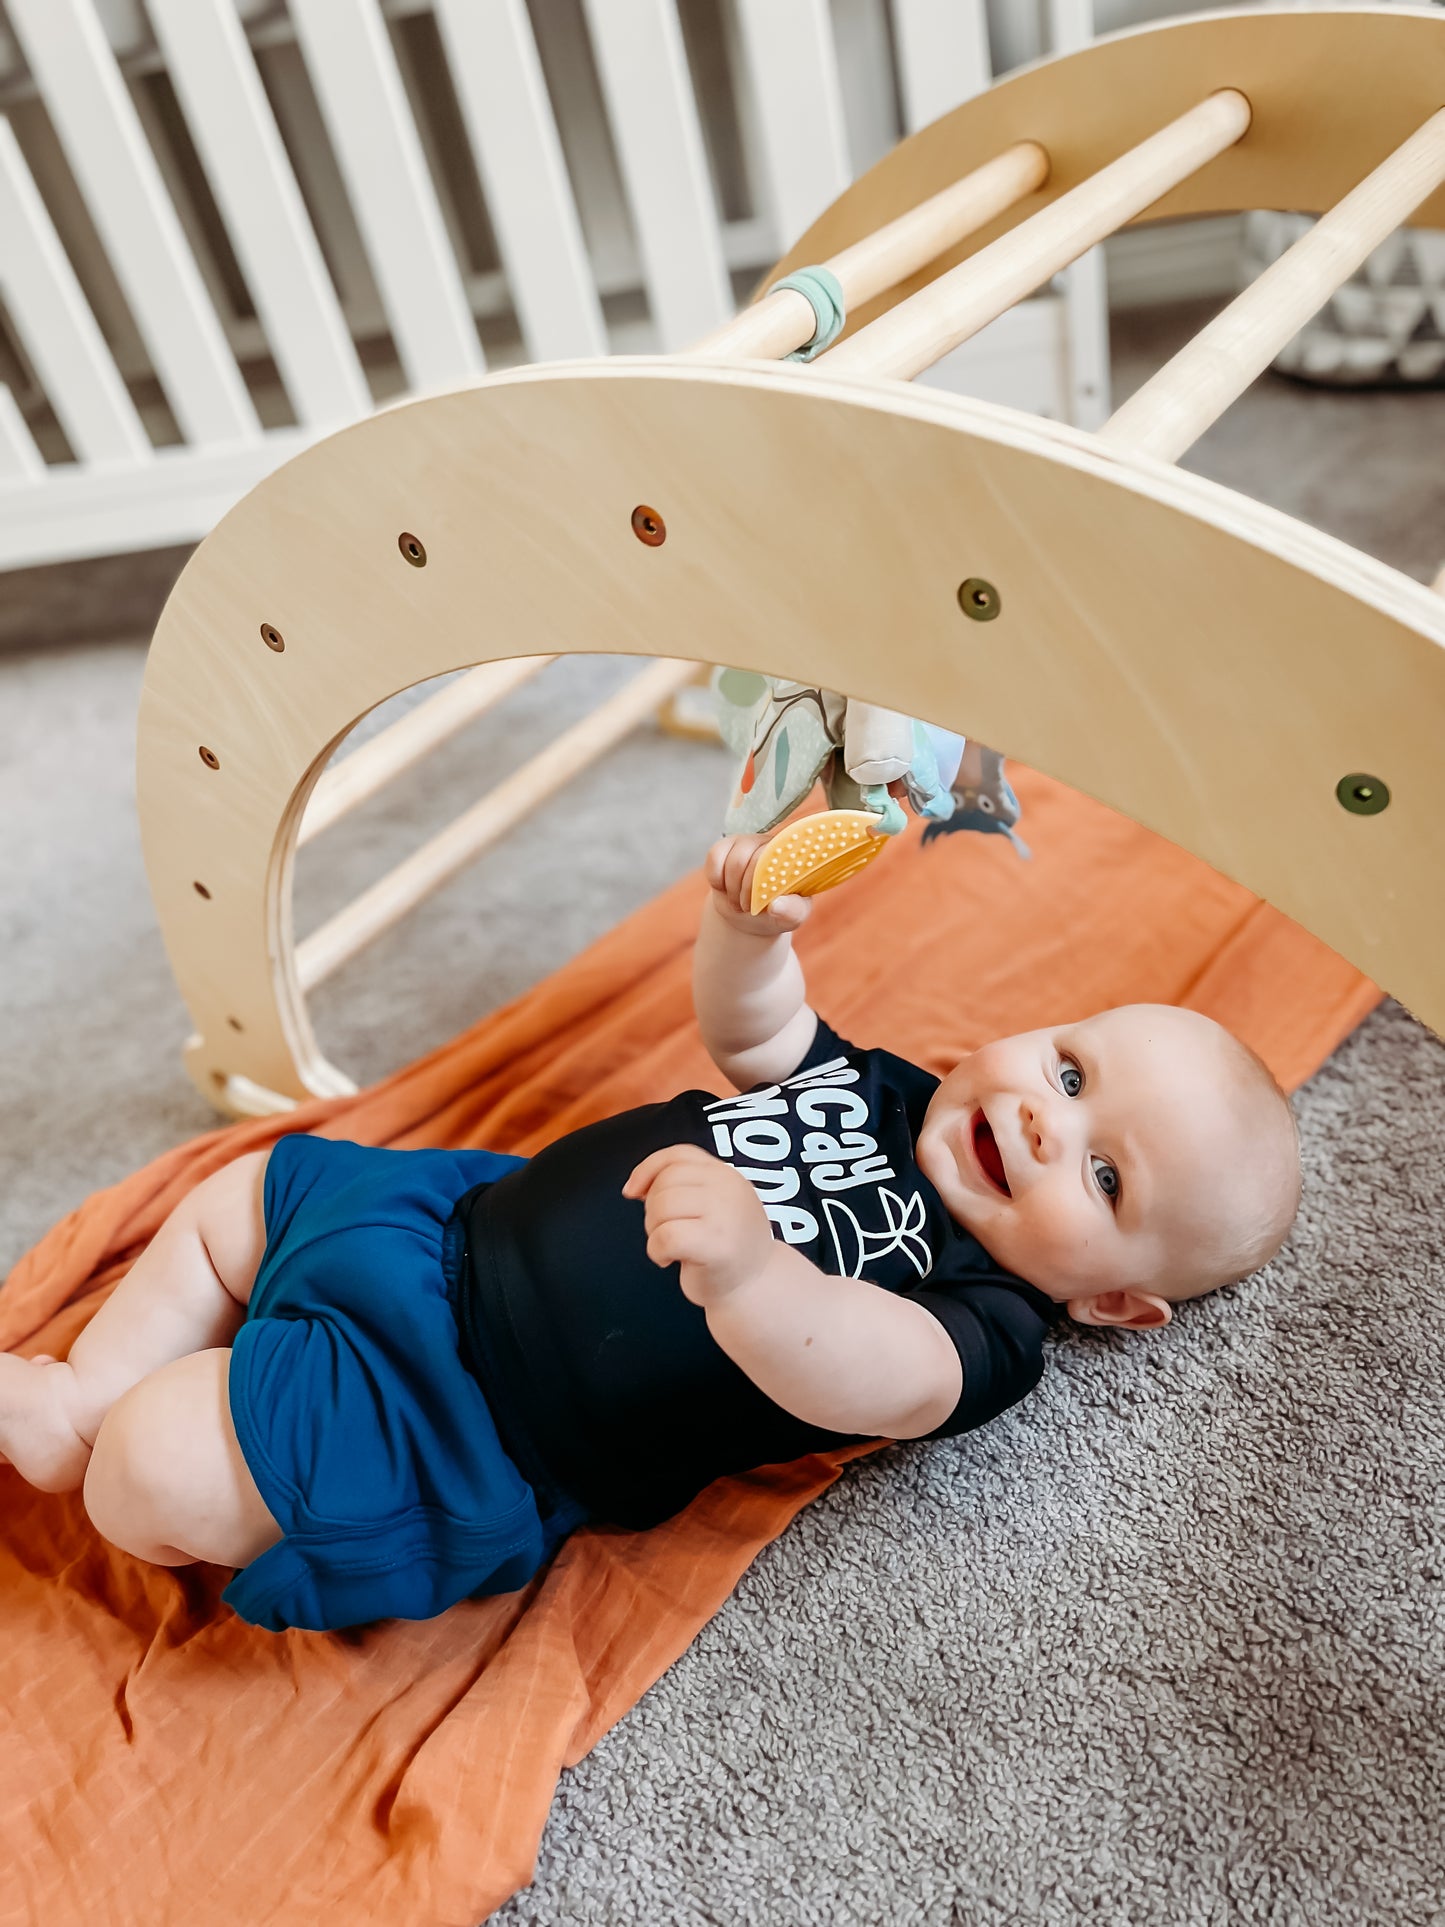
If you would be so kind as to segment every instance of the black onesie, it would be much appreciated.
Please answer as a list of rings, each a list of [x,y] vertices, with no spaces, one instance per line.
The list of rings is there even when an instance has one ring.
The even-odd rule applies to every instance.
[[[1024,1396],[1042,1376],[1042,1337],[1058,1308],[1038,1290],[998,1267],[979,1243],[952,1219],[912,1153],[937,1078],[886,1051],[854,1048],[820,1021],[814,1042],[791,1078],[722,1100],[696,1089],[573,1132],[459,1204],[467,1251],[457,1302],[464,1358],[482,1385],[508,1446],[544,1501],[571,1492],[595,1519],[633,1527],[651,1526],[679,1510],[718,1476],[856,1442],[857,1437],[804,1423],[768,1398],[712,1339],[704,1310],[684,1297],[677,1265],[658,1267],[645,1254],[644,1203],[621,1196],[627,1175],[650,1151],[683,1142],[701,1146],[734,1166],[754,1185],[778,1238],[797,1246],[826,1274],[862,1277],[920,1303],[945,1327],[961,1358],[964,1388],[956,1408],[929,1437],[950,1436],[985,1423]]]

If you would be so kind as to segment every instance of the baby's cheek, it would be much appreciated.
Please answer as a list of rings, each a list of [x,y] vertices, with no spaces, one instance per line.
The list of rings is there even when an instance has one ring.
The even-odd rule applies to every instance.
[[[1046,1280],[1049,1284],[1077,1283],[1104,1257],[1094,1227],[1088,1224],[1081,1213],[1062,1197],[1048,1195],[1041,1189],[1040,1194],[1030,1200],[1031,1208],[1017,1228],[1020,1248],[1015,1255],[1015,1267],[1024,1278]]]

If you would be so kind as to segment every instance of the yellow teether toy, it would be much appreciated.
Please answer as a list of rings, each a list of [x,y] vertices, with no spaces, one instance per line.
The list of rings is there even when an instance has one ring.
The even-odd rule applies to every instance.
[[[788,895],[813,896],[842,882],[878,856],[889,839],[878,831],[880,817],[872,811],[843,809],[816,813],[782,828],[763,849],[754,869],[749,909],[756,915],[776,898]]]

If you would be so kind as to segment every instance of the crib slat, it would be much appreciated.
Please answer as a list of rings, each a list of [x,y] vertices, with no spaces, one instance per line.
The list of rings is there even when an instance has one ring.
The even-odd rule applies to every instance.
[[[1075,426],[1096,430],[1108,417],[1111,397],[1106,259],[1102,245],[1096,244],[1066,269],[1061,277],[1066,313],[1069,411],[1067,417]]]
[[[250,438],[260,432],[256,415],[96,14],[86,0],[9,0],[8,14],[183,435],[193,443],[212,445]]]
[[[757,110],[764,164],[777,228],[777,253],[783,252],[847,186],[851,178],[834,42],[827,0],[795,0],[788,8],[778,8],[772,0],[738,0],[738,18]]]
[[[540,360],[601,355],[608,352],[605,325],[524,0],[490,0],[480,7],[471,0],[435,0],[435,13],[529,355]]]
[[[619,160],[635,222],[652,316],[664,353],[678,349],[731,315],[734,305],[725,265],[718,219],[674,0],[583,0]]]
[[[344,321],[232,0],[149,0],[147,11],[298,420],[317,425],[354,419],[370,410],[371,394]]]
[[[43,477],[47,465],[39,451],[8,386],[0,383],[0,485],[19,482],[32,482]]]
[[[0,116],[0,281],[27,351],[77,458],[87,463],[146,462],[153,448],[112,358],[24,160],[9,121]]]
[[[917,131],[986,88],[992,79],[986,15],[983,0],[891,0],[906,134]]]
[[[1445,180],[1445,111],[1442,107],[1361,181],[1121,406],[1099,434],[1105,443],[1175,462],[1257,376],[1366,258]]]
[[[486,364],[387,32],[375,0],[289,0],[292,20],[379,288],[401,362],[413,388],[444,385],[478,375]]]
[[[1069,420],[1076,426],[1095,430],[1107,420],[1111,404],[1107,272],[1103,246],[1099,243],[1070,265],[1061,276],[1065,305]],[[1094,39],[1093,0],[1048,0],[1049,49],[1054,58],[1080,50]]]

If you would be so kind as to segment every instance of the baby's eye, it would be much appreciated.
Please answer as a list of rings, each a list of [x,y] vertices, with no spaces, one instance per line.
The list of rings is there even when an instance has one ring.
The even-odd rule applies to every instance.
[[[1061,1086],[1067,1096],[1076,1098],[1083,1088],[1084,1080],[1082,1072],[1078,1065],[1070,1059],[1065,1058],[1061,1060],[1060,1075]]]
[[[1117,1203],[1120,1193],[1120,1179],[1116,1168],[1107,1160],[1097,1156],[1090,1159],[1095,1180],[1102,1192],[1111,1203]]]

